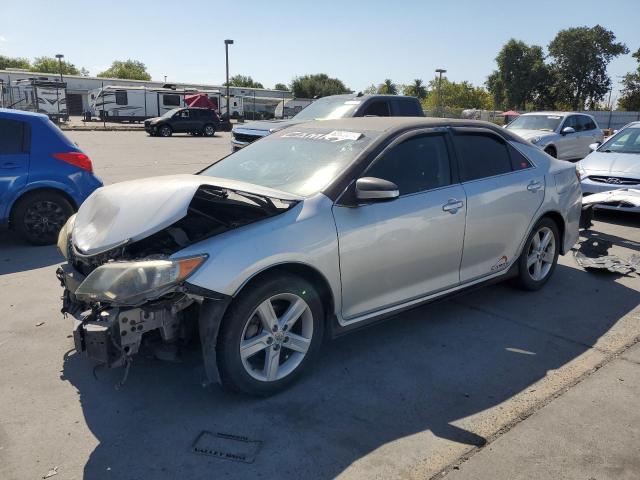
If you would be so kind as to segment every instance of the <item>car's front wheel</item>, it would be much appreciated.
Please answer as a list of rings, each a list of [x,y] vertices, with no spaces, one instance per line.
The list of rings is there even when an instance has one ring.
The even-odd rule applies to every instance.
[[[222,382],[225,387],[253,395],[266,396],[281,390],[296,380],[313,361],[321,346],[324,328],[324,309],[318,293],[311,283],[295,275],[284,274],[265,279],[249,287],[234,300],[223,320],[218,340],[218,365]]]
[[[528,238],[519,260],[519,271],[518,282],[519,286],[527,290],[538,290],[548,281],[556,267],[560,246],[560,239],[557,226],[555,222],[549,218],[543,218],[536,225]]]
[[[172,128],[167,125],[162,125],[158,130],[158,134],[163,137],[170,137],[172,134]]]

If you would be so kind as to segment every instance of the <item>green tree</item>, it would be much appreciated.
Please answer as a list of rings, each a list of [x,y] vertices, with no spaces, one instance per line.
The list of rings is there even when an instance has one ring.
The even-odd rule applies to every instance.
[[[423,80],[419,79],[415,79],[412,84],[405,86],[403,90],[404,95],[412,96],[416,97],[421,100],[425,99],[427,95],[427,89],[423,82]]]
[[[481,109],[491,109],[492,105],[492,96],[487,90],[481,87],[477,87],[466,81],[457,83],[449,81],[447,77],[443,77],[440,87],[440,93],[442,97],[441,103],[444,110]],[[428,111],[437,111],[439,101],[438,94],[438,86],[439,80],[436,78],[429,82],[429,92],[423,103],[424,109]]]
[[[628,53],[628,49],[623,43],[615,42],[616,38],[612,31],[606,29],[599,25],[592,27],[575,27],[560,31],[549,45],[548,49],[557,73],[558,91],[560,95],[559,100],[567,102],[573,110],[583,110],[586,104],[594,104],[602,100],[611,87],[611,80],[607,74],[607,66],[612,59],[622,54]]]
[[[15,57],[9,57],[0,55],[0,69],[15,68],[24,69],[28,70],[31,66],[29,60],[25,58]]]
[[[372,95],[377,93],[377,87],[373,84],[370,85],[370,86],[363,90],[363,94],[368,95]]]
[[[262,84],[253,80],[251,76],[247,76],[238,74],[233,76],[229,79],[229,85],[235,87],[258,88],[264,88]],[[223,84],[226,85],[226,82]]]
[[[145,64],[136,60],[129,59],[125,61],[117,60],[113,62],[110,68],[102,72],[98,73],[97,77],[108,78],[130,79],[135,80],[151,80],[151,75],[147,72]]]
[[[274,87],[275,90],[283,91],[287,91],[288,89],[288,88],[285,84],[281,83],[276,83]]]
[[[381,84],[378,87],[377,93],[380,94],[397,95],[398,93],[398,89],[397,85],[393,83],[391,79],[385,79],[385,81]]]
[[[623,87],[621,94],[622,94],[618,101],[618,107],[623,110],[632,111],[640,111],[640,47],[632,56],[639,62],[635,72],[631,72],[625,75],[621,83]]]
[[[347,88],[342,81],[336,78],[332,78],[325,74],[310,74],[294,78],[291,83],[291,87],[294,97],[303,98],[309,98],[322,97],[332,95],[348,93],[353,93]]]
[[[534,45],[530,46],[521,41],[510,39],[502,48],[495,59],[498,67],[487,79],[486,85],[492,95],[496,106],[505,109],[524,109],[526,104],[535,100],[540,96],[540,88],[549,74],[548,69],[544,62],[544,54],[541,47]]]
[[[58,59],[53,57],[47,57],[43,56],[35,58],[35,59],[30,69],[33,72],[60,74],[60,67]],[[68,75],[77,75],[81,72],[72,64],[63,60],[61,63],[62,67],[62,73]]]

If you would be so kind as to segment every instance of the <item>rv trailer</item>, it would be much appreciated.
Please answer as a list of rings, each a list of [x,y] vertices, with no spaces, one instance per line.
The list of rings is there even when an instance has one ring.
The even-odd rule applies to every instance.
[[[45,78],[29,78],[15,81],[9,86],[4,86],[3,104],[8,108],[36,112],[46,114],[53,120],[68,120],[68,114],[66,102],[66,83],[55,80],[49,80]]]
[[[161,116],[172,109],[186,107],[185,96],[199,93],[206,94],[215,106],[215,110],[219,113],[221,108],[225,110],[226,103],[225,99],[218,90],[207,90],[164,88],[153,88],[141,86],[109,86],[89,91],[90,115],[101,120],[114,121],[132,121],[139,122],[149,118]]]

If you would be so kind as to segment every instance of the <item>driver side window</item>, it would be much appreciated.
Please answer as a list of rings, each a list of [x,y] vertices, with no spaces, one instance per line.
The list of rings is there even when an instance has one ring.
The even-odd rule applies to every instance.
[[[413,137],[393,147],[376,160],[367,170],[363,176],[375,177],[390,181],[397,184],[401,196],[425,191],[449,185],[451,184],[451,175],[449,157],[446,142],[443,135],[435,134]]]

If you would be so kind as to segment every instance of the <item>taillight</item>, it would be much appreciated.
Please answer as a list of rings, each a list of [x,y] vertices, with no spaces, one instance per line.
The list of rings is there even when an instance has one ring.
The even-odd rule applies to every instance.
[[[85,154],[80,152],[71,151],[73,152],[55,153],[52,156],[57,159],[65,162],[80,168],[89,172],[93,171],[91,159]]]

